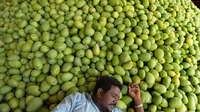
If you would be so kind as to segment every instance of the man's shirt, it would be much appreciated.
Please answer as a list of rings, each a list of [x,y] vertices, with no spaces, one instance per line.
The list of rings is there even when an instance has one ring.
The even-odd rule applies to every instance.
[[[59,104],[58,104],[56,108],[54,108],[52,112],[100,112],[100,111],[92,99],[91,95],[90,95],[86,93],[75,93],[73,94],[72,94],[64,98],[64,100]],[[121,110],[115,107],[116,108],[113,108],[112,112],[121,112]]]

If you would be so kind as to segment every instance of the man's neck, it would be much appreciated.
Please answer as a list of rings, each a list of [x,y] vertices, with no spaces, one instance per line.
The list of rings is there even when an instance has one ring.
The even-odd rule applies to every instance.
[[[100,111],[101,112],[112,112],[110,111],[104,107],[100,104],[98,98],[97,99],[95,95],[92,95],[92,99],[93,101]]]

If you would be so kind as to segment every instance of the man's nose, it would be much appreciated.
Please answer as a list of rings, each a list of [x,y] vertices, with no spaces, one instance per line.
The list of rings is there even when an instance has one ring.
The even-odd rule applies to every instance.
[[[120,98],[118,95],[116,98],[117,102]]]
[[[113,104],[116,104],[118,100],[113,100]]]
[[[119,99],[117,96],[114,100],[115,103],[117,103]]]

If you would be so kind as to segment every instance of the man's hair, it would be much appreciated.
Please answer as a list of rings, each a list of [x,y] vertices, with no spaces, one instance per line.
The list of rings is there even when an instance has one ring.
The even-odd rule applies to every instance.
[[[93,90],[93,94],[96,94],[99,88],[100,90],[100,88],[103,89],[104,92],[106,92],[111,89],[112,86],[117,86],[121,91],[122,87],[122,84],[116,79],[110,76],[101,76],[97,78],[96,83],[96,84]]]

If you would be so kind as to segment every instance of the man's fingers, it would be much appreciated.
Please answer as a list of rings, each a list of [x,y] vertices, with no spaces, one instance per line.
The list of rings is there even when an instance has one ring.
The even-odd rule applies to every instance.
[[[128,87],[133,88],[138,88],[140,87],[136,84],[132,84]]]
[[[133,87],[135,86],[137,86],[139,85],[135,83],[133,83],[131,84],[129,85]]]

